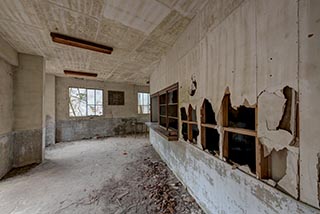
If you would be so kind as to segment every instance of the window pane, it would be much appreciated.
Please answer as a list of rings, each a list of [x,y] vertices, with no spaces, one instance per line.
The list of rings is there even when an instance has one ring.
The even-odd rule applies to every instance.
[[[142,110],[143,114],[148,114],[149,112],[149,106],[142,106]]]
[[[142,93],[138,93],[138,105],[142,105]]]
[[[96,103],[94,104],[98,105],[102,105],[103,103],[103,91],[101,90],[96,90]]]
[[[87,100],[86,89],[76,88],[70,88],[69,91],[69,96],[70,100],[69,107],[69,115],[72,116],[86,116],[86,104]]]
[[[102,105],[98,105],[97,107],[96,105],[96,115],[99,116],[103,115],[103,106]]]
[[[144,105],[149,105],[150,101],[149,102],[150,97],[149,99],[149,95],[150,94],[144,93]]]
[[[88,116],[92,116],[96,115],[96,109],[95,105],[88,105]]]
[[[139,114],[143,113],[141,114],[146,114],[150,113],[150,94],[148,93],[138,93],[138,112]]]
[[[80,88],[69,88],[69,114],[71,117],[88,116],[93,116],[97,115],[99,116],[103,115],[103,91],[101,90],[90,89]]]
[[[88,100],[88,104],[95,104],[95,90],[89,89],[87,91]]]

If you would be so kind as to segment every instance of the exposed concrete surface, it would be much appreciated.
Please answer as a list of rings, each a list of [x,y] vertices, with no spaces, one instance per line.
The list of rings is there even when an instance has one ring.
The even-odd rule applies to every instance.
[[[57,121],[56,126],[56,142],[68,141],[72,141],[85,139],[115,136],[120,135],[125,135],[133,133],[134,129],[132,124],[136,118],[130,117],[132,118],[96,118],[65,120],[61,120]]]
[[[42,133],[43,135],[42,129],[35,129],[33,130],[28,130],[14,131],[13,136],[14,143],[13,146],[13,167],[19,167],[27,165],[34,163],[40,163],[42,160],[43,155],[42,152]]]
[[[0,58],[0,134],[4,134],[12,131],[13,125],[13,72],[14,74],[13,68],[10,64],[6,63],[3,59]]]
[[[13,156],[13,141],[12,137],[13,123],[13,67],[7,63],[7,62],[0,58],[0,179],[4,175],[10,170],[12,166]]]
[[[55,144],[55,129],[56,131],[55,122],[55,102],[56,104],[55,97],[55,76],[53,75],[47,74],[45,77],[45,94],[44,98],[45,120],[45,128],[46,132],[45,139],[45,146],[49,146],[50,145]]]
[[[46,161],[24,174],[12,177],[0,182],[0,207],[1,213],[30,213],[34,214],[51,213],[97,213],[136,213],[145,214],[149,208],[149,213],[164,213],[152,209],[157,207],[147,189],[155,187],[160,183],[152,183],[157,176],[163,176],[162,172],[168,170],[166,177],[161,178],[168,179],[169,183],[177,184],[179,182],[167,168],[163,165],[162,171],[155,174],[146,175],[139,172],[149,172],[155,164],[163,164],[159,157],[150,144],[148,139],[139,137],[137,138],[127,137],[129,138],[110,138],[101,140],[83,141],[68,143],[64,143],[53,145],[46,150]],[[180,208],[179,213],[203,213],[192,200],[181,185],[173,186],[178,193],[175,199],[177,203],[176,209]],[[143,188],[145,183],[149,185],[145,191]],[[160,188],[164,188],[161,183]],[[187,199],[190,201],[183,201]]]
[[[190,144],[183,142],[171,142],[167,141],[153,130],[150,130],[150,141],[156,150],[172,170],[187,187],[197,201],[204,209],[208,213],[212,214],[221,213],[236,214],[253,213],[258,214],[262,213],[275,214],[286,214],[290,213],[309,214],[318,214],[319,211],[294,199],[279,191],[257,180],[253,177],[249,176],[237,169],[234,169],[228,164]]]
[[[118,83],[114,83],[102,81],[84,80],[73,78],[66,78],[56,77],[56,142],[65,141],[70,141],[90,138],[95,137],[112,136],[122,134],[126,134],[121,130],[125,129],[127,133],[131,133],[133,131],[132,122],[135,119],[144,122],[149,120],[149,114],[140,115],[137,110],[138,102],[138,92],[149,92],[149,87],[145,86],[140,86],[132,84]],[[74,117],[69,117],[69,87],[78,87],[102,89],[104,93],[103,101],[103,116],[99,117],[82,117],[78,118]],[[108,90],[123,91],[125,94],[125,105],[118,106],[108,105]]]
[[[0,58],[4,59],[7,63],[12,64],[10,65],[18,66],[18,55],[17,51],[10,46],[7,42],[0,37],[0,48],[1,46],[0,54]]]
[[[9,172],[12,167],[13,163],[13,139],[11,131],[10,133],[0,135],[0,178],[1,178],[8,172]]]
[[[14,99],[13,103],[14,109],[14,126],[13,124],[14,132],[14,166],[18,167],[33,163],[37,163],[41,162],[43,154],[42,153],[42,149],[43,113],[43,96],[44,89],[43,85],[44,77],[44,60],[42,57],[23,54],[19,54],[19,66],[14,74]]]
[[[8,1],[0,1],[0,36],[19,52],[42,56],[46,58],[47,62],[46,72],[63,75],[63,69],[88,71],[98,73],[98,78],[103,80],[135,83],[145,85],[152,70],[152,63],[158,62],[160,57],[172,46],[178,37],[185,29],[192,19],[208,0],[176,0],[172,1],[160,0],[123,0],[119,1],[103,0],[69,0],[65,1],[39,0],[22,1],[18,0]],[[114,48],[112,55],[108,55],[52,43],[49,32],[57,32],[110,46]]]

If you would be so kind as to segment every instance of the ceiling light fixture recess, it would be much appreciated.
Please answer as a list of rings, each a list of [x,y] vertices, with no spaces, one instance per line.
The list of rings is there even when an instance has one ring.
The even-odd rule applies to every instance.
[[[62,44],[76,47],[86,49],[103,53],[107,54],[111,54],[114,48],[103,45],[88,41],[81,39],[76,38],[64,35],[57,33],[50,33],[51,38],[52,36],[52,41],[58,43]]]
[[[74,76],[78,76],[93,77],[97,77],[98,75],[97,73],[81,72],[78,71],[64,70],[64,73],[67,75]]]

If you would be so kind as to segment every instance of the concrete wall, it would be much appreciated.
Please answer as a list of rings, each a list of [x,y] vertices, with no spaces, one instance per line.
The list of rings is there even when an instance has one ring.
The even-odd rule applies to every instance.
[[[224,134],[222,130],[221,109],[222,100],[226,92],[230,92],[231,102],[233,107],[258,105],[258,126],[257,131],[258,139],[264,148],[265,154],[275,160],[279,158],[280,152],[285,151],[286,156],[280,158],[285,164],[284,176],[275,182],[282,191],[315,207],[319,207],[319,144],[317,140],[318,102],[315,98],[319,91],[319,37],[317,29],[319,18],[318,12],[320,8],[318,1],[306,0],[299,1],[283,0],[273,0],[269,1],[259,0],[239,0],[229,1],[209,1],[192,21],[186,30],[162,59],[150,78],[150,91],[153,93],[179,81],[179,108],[191,106],[197,110],[198,126],[200,122],[200,108],[205,98],[211,102],[213,109],[217,116],[218,128],[220,135],[220,159],[222,159],[223,139]],[[213,208],[217,201],[208,199],[216,196],[201,197],[207,194],[206,186],[190,177],[184,177],[197,172],[193,171],[184,175],[185,171],[177,171],[180,166],[184,164],[185,160],[171,162],[169,155],[175,157],[185,148],[179,148],[182,144],[168,148],[163,148],[163,152],[168,154],[163,157],[183,180],[188,187],[193,187],[194,194],[199,194],[199,202]],[[243,196],[226,201],[218,209],[222,213],[246,213],[247,209],[241,210],[236,206],[245,207],[251,206],[242,197],[252,198],[255,193],[247,190],[255,184],[245,181],[237,183],[238,189],[227,192],[220,190],[218,196],[227,199],[232,194],[238,193]],[[299,210],[300,203],[293,200],[291,204],[284,204],[271,210],[265,206],[257,207],[256,213],[286,213],[287,207],[293,207],[292,214]],[[287,85],[293,93],[290,111],[286,122],[288,128],[278,128],[284,117],[286,104],[289,99],[285,97],[284,90]],[[261,201],[269,200],[267,207],[275,200],[274,195],[284,195],[274,188],[267,188]],[[217,188],[233,185],[230,180],[226,179],[217,185],[213,181],[215,195]],[[191,76],[197,80],[197,89],[194,96],[188,95],[192,83]],[[273,174],[279,174],[278,169],[275,164],[271,169]],[[191,164],[197,163],[196,157],[189,156]],[[201,173],[197,180],[214,178],[205,178],[206,174]],[[210,162],[213,171],[217,169],[216,162]],[[201,148],[200,133],[196,147]],[[254,180],[260,185],[264,186],[263,181]],[[151,138],[153,144],[158,144],[155,140]],[[250,178],[249,173],[242,176]],[[159,144],[166,144],[163,140]]]
[[[44,107],[45,109],[45,127],[46,125],[45,131],[46,129],[45,136],[45,146],[47,146],[55,144],[55,94],[55,77],[54,75],[46,74],[45,85]]]
[[[13,166],[18,167],[34,163],[41,163],[43,156],[42,136],[43,130],[43,92],[44,70],[44,60],[42,57],[24,54],[19,54],[19,65],[16,72],[14,74],[14,99],[13,103],[14,109],[14,145],[13,152],[14,161]]]
[[[113,136],[115,135],[122,134],[121,130],[124,127],[127,133],[133,132],[131,124],[134,119],[141,121],[149,121],[149,115],[139,115],[137,111],[137,92],[149,92],[149,87],[141,86],[130,84],[111,83],[109,82],[89,80],[85,80],[74,78],[69,78],[57,77],[56,80],[56,142],[77,140],[95,137]],[[77,87],[103,89],[104,93],[104,115],[100,117],[73,118],[69,117],[69,87]],[[108,106],[108,90],[125,91],[125,105],[121,106]]]
[[[13,123],[13,67],[4,60],[0,58],[0,178],[3,176],[11,169],[13,161],[13,141],[12,137]]]

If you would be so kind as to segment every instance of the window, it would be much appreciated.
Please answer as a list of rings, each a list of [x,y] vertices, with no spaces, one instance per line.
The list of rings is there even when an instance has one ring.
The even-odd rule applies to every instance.
[[[138,114],[149,114],[150,112],[150,94],[148,93],[140,93],[139,91],[138,96]]]
[[[201,142],[203,150],[207,150],[211,153],[215,155],[219,155],[220,153],[219,149],[220,151],[219,144],[220,136],[217,130],[217,123],[215,115],[215,113],[213,110],[211,103],[206,99],[205,99],[202,106],[201,111]]]
[[[95,116],[99,116],[103,115],[103,92],[104,91],[95,89],[77,88],[69,88],[69,116],[72,117],[76,117]]]
[[[152,108],[151,121],[158,123],[161,128],[159,131],[163,135],[169,140],[177,140],[178,130],[178,83],[171,86],[156,93],[151,96],[151,104]]]
[[[256,174],[258,178],[268,178],[268,158],[264,158],[263,153],[263,149],[260,143],[257,138],[256,126],[257,120],[256,116],[257,112],[256,107],[251,107],[241,106],[235,109],[231,106],[230,99],[230,94],[226,94],[224,98],[222,103],[223,107],[223,127],[224,133],[223,156],[224,158],[233,163],[240,165],[246,165],[250,167],[251,172]]]
[[[191,143],[197,144],[197,138],[199,134],[199,131],[197,123],[196,109],[193,109],[191,105],[189,105],[188,110],[188,114],[187,116],[185,108],[181,108],[181,112],[182,128],[182,134],[185,141],[187,141],[187,140]]]
[[[125,95],[123,91],[108,91],[108,105],[124,105],[125,103]]]

